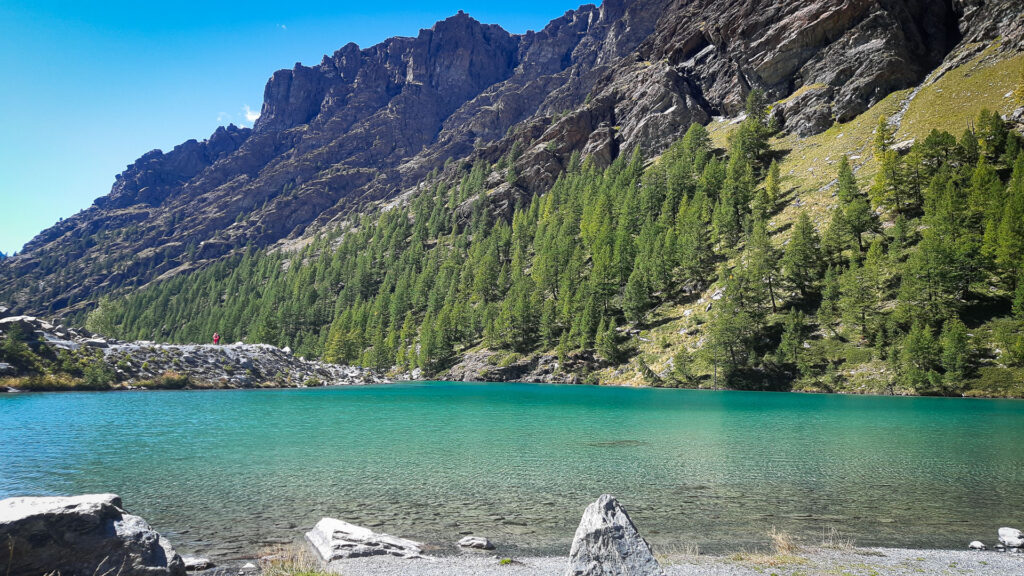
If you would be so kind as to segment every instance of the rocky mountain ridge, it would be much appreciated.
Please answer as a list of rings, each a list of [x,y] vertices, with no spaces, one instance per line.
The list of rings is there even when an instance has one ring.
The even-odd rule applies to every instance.
[[[339,217],[410,190],[432,170],[456,176],[472,161],[495,162],[519,145],[515,181],[491,180],[494,209],[510,208],[517,200],[548,189],[575,151],[605,164],[636,147],[655,154],[680,136],[689,124],[739,112],[747,92],[758,87],[779,102],[774,113],[787,131],[811,135],[859,114],[892,91],[913,86],[944,62],[959,60],[998,39],[1002,50],[1021,50],[1024,32],[1019,5],[1013,0],[855,0],[784,3],[768,0],[608,0],[599,7],[586,4],[555,19],[540,31],[514,35],[460,12],[411,38],[393,38],[364,50],[350,43],[316,65],[275,72],[267,83],[261,115],[253,129],[224,126],[202,142],[191,140],[166,153],[152,150],[118,175],[110,193],[85,210],[40,233],[18,255],[0,262],[0,300],[21,313],[73,316],[93,306],[100,295],[140,286],[154,279],[183,273],[238,250],[266,247],[316,232]]]

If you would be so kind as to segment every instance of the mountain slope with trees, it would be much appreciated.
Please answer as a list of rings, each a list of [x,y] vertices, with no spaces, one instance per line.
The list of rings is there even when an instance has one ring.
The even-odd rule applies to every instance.
[[[468,358],[483,353],[493,367],[477,377],[501,378],[502,368],[551,362],[544,379],[624,382],[636,379],[654,385],[940,394],[1021,395],[1024,390],[1024,282],[1021,276],[1024,235],[1024,139],[996,114],[982,111],[974,128],[957,137],[937,130],[901,155],[887,117],[880,117],[872,147],[880,168],[870,182],[859,181],[845,155],[837,161],[834,205],[826,222],[813,223],[806,210],[784,228],[775,221],[788,202],[771,136],[776,129],[760,91],[749,96],[746,119],[728,137],[728,150],[714,149],[708,131],[696,123],[665,154],[647,163],[638,152],[603,169],[576,157],[550,191],[516,207],[510,222],[489,213],[487,173],[514,178],[512,156],[493,166],[473,166],[455,186],[430,178],[408,203],[354,218],[337,232],[323,235],[296,254],[253,252],[192,275],[157,284],[126,299],[105,302],[90,318],[93,328],[119,331],[123,337],[191,340],[217,328],[229,337],[287,344],[308,355],[400,373],[418,369],[423,376],[452,376]],[[668,323],[700,338],[692,347],[644,337]],[[682,318],[665,319],[683,307]]]
[[[267,83],[260,117],[253,129],[221,127],[205,141],[188,141],[168,152],[148,152],[119,175],[108,195],[35,237],[17,256],[0,263],[0,300],[18,312],[79,318],[105,294],[124,294],[157,278],[186,273],[248,248],[264,248],[314,235],[377,201],[409,195],[435,169],[457,178],[462,164],[496,163],[518,146],[517,179],[501,189],[505,218],[517,201],[548,190],[577,151],[602,167],[638,147],[647,155],[659,154],[682,135],[691,123],[741,113],[749,90],[762,89],[770,101],[783,101],[772,112],[786,130],[804,136],[823,131],[835,121],[848,122],[891,92],[916,86],[931,70],[970,56],[976,46],[1000,39],[1003,52],[1020,51],[1024,30],[1017,0],[857,0],[786,3],[773,0],[608,0],[599,7],[585,5],[551,21],[543,30],[516,36],[460,13],[410,38],[393,38],[364,50],[350,43],[316,64],[275,72]]]
[[[242,214],[213,237],[188,246],[172,237],[188,227],[216,225],[217,219],[182,216],[228,191],[247,202],[261,195],[259,183],[307,165],[336,175],[353,165],[324,151],[370,152],[385,119],[372,112],[331,141],[325,131],[352,111],[339,55],[317,68],[278,72],[268,85],[264,116],[251,133],[233,128],[184,152],[143,157],[89,215],[49,232],[1,265],[0,297],[21,311],[56,310],[83,323],[94,331],[125,339],[201,342],[216,330],[226,339],[291,346],[297,354],[369,367],[399,377],[586,382],[883,393],[1024,396],[1024,290],[1020,276],[1024,243],[1024,156],[1020,155],[1024,97],[1021,13],[1006,2],[917,3],[864,1],[796,6],[726,1],[647,3],[640,0],[572,11],[535,36],[513,37],[458,16],[430,31],[436,37],[455,26],[486,47],[484,54],[511,54],[505,80],[482,79],[437,131],[412,157],[395,152],[356,195],[335,198],[304,177],[259,208],[288,215],[290,224],[258,242],[243,239],[259,227]],[[299,138],[283,163],[256,167],[230,180],[238,162],[250,162],[253,138],[281,138]],[[399,40],[359,53],[412,55],[408,63],[465,61],[464,44],[429,43],[432,61],[395,48]],[[530,51],[544,43],[567,49],[557,65]],[[167,164],[199,172],[184,184],[165,177]],[[215,172],[233,184],[203,192]],[[855,70],[842,64],[864,50],[868,55]],[[158,265],[138,263],[156,250],[164,255]],[[123,264],[117,256],[153,241]],[[966,100],[1004,113],[974,110]]]

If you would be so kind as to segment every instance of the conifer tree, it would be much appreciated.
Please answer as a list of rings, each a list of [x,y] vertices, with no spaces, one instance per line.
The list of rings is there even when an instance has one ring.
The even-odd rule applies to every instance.
[[[795,364],[799,363],[801,351],[803,350],[803,343],[806,329],[804,316],[800,311],[796,310],[787,314],[784,325],[784,329],[778,350],[780,361],[784,363]]]
[[[755,223],[744,250],[743,259],[745,268],[753,281],[762,284],[766,289],[773,313],[777,311],[777,305],[775,291],[777,283],[779,259],[778,253],[774,247],[762,220],[758,219]]]
[[[623,296],[623,310],[628,320],[635,323],[642,322],[647,313],[650,304],[649,299],[649,289],[645,280],[645,276],[641,271],[639,265],[635,267],[626,284]]]
[[[860,190],[848,160],[845,154],[840,160],[837,195],[842,207],[842,218],[844,226],[853,236],[859,250],[864,250],[863,233],[876,231],[879,225],[877,218],[871,208],[867,197]]]
[[[820,325],[824,328],[830,331],[835,335],[835,325],[838,321],[840,317],[840,301],[841,291],[839,281],[839,276],[834,267],[829,266],[825,274],[822,289],[822,299],[817,314],[817,318]]]
[[[941,363],[944,370],[944,377],[948,386],[959,386],[963,381],[967,373],[970,354],[967,329],[963,322],[957,318],[951,318],[944,323],[940,340],[941,346]]]
[[[620,352],[617,341],[614,322],[606,322],[603,317],[598,328],[598,333],[596,343],[596,347],[598,354],[610,364],[614,364],[618,362],[620,356]]]
[[[903,340],[899,355],[900,363],[900,376],[905,385],[921,394],[935,391],[940,388],[940,377],[935,369],[938,365],[939,359],[939,350],[931,330],[923,323],[915,322],[911,330]]]
[[[1011,283],[1016,282],[1018,271],[1024,268],[1024,155],[1019,155],[1014,167],[1013,173],[1007,191],[1007,198],[1001,214],[998,230],[998,241],[995,254],[996,263],[1010,280]]]
[[[793,288],[797,290],[802,298],[806,298],[820,277],[821,269],[821,257],[819,247],[819,239],[807,213],[802,211],[793,229],[792,235],[781,262],[783,276]]]

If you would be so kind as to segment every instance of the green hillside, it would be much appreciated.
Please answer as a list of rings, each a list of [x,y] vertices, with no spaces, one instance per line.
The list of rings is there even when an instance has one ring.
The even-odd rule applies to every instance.
[[[960,68],[934,75],[920,90],[892,94],[857,119],[810,138],[773,137],[769,109],[754,92],[744,122],[692,126],[686,137],[652,162],[638,152],[621,156],[606,170],[577,159],[550,191],[518,207],[510,222],[494,218],[485,208],[495,177],[515,181],[514,152],[494,165],[466,166],[458,183],[431,176],[406,204],[357,216],[294,253],[254,252],[221,261],[201,271],[157,282],[124,298],[106,301],[88,318],[91,329],[125,338],[204,341],[216,330],[227,339],[288,345],[301,354],[402,373],[419,367],[425,375],[442,375],[473,353],[498,368],[557,358],[553,378],[605,383],[922,394],[1024,395],[1024,284],[1019,276],[1024,252],[1024,161],[1019,134],[981,106],[1005,112],[1018,105],[1024,56],[999,61],[990,49]],[[913,138],[914,146],[896,151],[892,146]]]

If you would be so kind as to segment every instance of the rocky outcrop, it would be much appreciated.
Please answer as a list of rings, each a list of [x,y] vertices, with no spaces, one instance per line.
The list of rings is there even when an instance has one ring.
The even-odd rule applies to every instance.
[[[652,576],[664,574],[646,541],[642,538],[626,512],[613,496],[605,494],[587,507],[574,536],[566,576]]]
[[[117,574],[121,576],[184,576],[185,565],[166,539],[152,529],[142,518],[126,513],[118,496],[110,494],[68,497],[12,498],[0,501],[0,539],[4,544],[7,576],[34,576],[57,573],[63,576],[93,576],[97,574]]]
[[[403,196],[435,169],[454,180],[474,161],[495,162],[518,145],[517,180],[499,184],[491,204],[502,217],[519,201],[549,188],[577,151],[603,165],[638,147],[655,154],[679,137],[690,123],[739,112],[750,89],[760,88],[780,103],[775,112],[786,130],[809,135],[857,115],[892,91],[915,85],[945,59],[961,57],[1000,38],[1001,50],[1020,50],[1024,28],[1018,0],[809,0],[801,3],[770,0],[607,0],[599,6],[585,5],[556,18],[541,30],[517,36],[459,13],[410,38],[394,38],[365,49],[349,43],[316,65],[275,72],[267,82],[261,114],[253,129],[222,127],[204,141],[189,141],[168,152],[150,151],[118,176],[109,194],[84,211],[44,231],[15,256],[0,261],[0,298],[22,313],[72,315],[93,306],[98,296],[186,272],[245,247],[264,247],[314,233],[372,202]]]
[[[309,360],[292,355],[290,350],[263,344],[197,345],[172,345],[149,342],[127,342],[99,337],[83,329],[67,328],[28,316],[0,318],[0,338],[7,338],[13,326],[17,326],[22,337],[36,352],[45,355],[60,350],[78,352],[84,349],[96,349],[91,358],[102,360],[113,375],[116,383],[124,387],[147,386],[174,387],[217,387],[246,388],[260,386],[294,386],[355,385],[385,381],[368,369]]]
[[[325,567],[331,567],[331,563],[345,559],[372,556],[387,555],[410,559],[415,558],[425,558],[419,543],[387,534],[374,532],[370,529],[332,518],[323,518],[306,534],[306,538]]]

